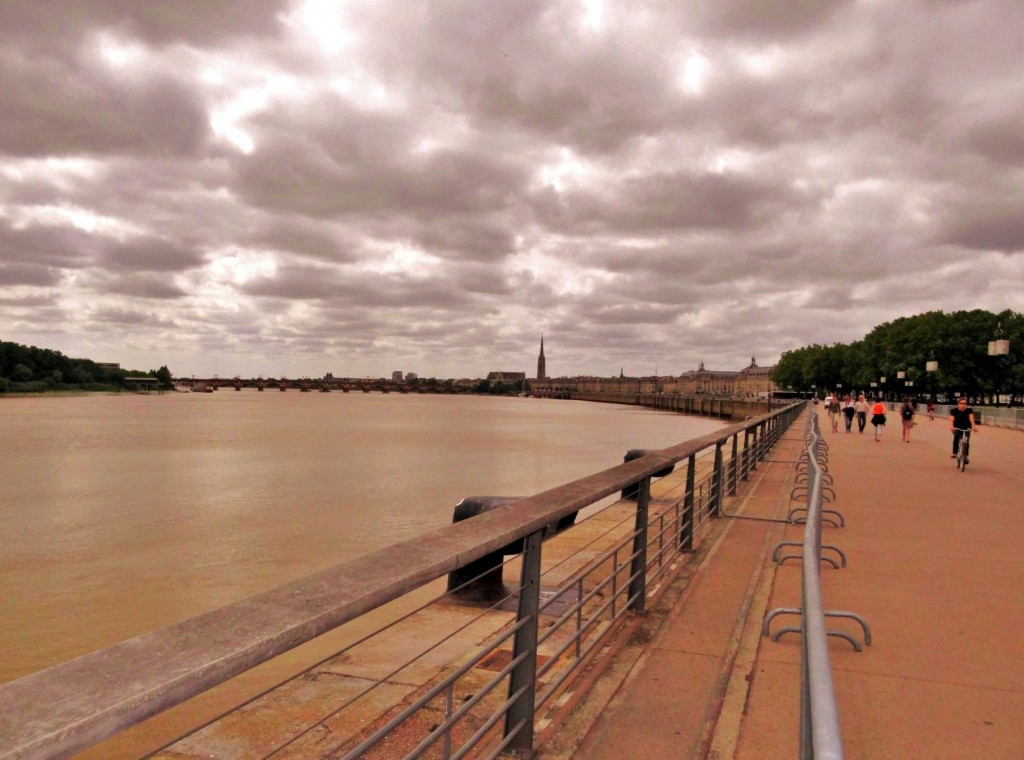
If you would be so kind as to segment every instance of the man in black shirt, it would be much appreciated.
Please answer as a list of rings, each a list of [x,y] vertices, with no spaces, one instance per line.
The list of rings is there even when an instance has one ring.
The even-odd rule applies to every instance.
[[[950,409],[950,429],[953,434],[953,445],[951,458],[955,458],[960,440],[961,436],[967,435],[968,447],[969,445],[970,432],[976,431],[976,426],[972,407],[967,406],[967,398],[960,398],[956,406]]]

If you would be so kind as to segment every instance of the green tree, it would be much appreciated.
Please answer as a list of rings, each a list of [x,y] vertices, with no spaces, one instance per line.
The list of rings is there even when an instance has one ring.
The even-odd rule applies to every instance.
[[[155,378],[160,381],[160,387],[166,390],[173,389],[173,378],[171,373],[166,365],[162,365],[154,374]]]

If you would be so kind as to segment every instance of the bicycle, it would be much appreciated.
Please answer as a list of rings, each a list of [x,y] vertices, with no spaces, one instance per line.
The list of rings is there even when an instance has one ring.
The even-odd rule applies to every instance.
[[[961,472],[965,471],[966,466],[969,461],[968,455],[969,453],[969,441],[972,430],[968,428],[966,429],[954,428],[954,437],[959,433],[959,439],[957,443],[956,462],[957,467]]]

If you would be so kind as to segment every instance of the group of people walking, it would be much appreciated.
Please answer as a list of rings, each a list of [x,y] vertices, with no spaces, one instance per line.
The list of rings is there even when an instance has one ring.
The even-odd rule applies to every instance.
[[[871,423],[874,429],[874,440],[879,443],[887,421],[885,404],[880,400],[869,403],[864,394],[860,394],[856,400],[848,393],[842,401],[834,394],[826,398],[825,403],[831,426],[832,432],[838,432],[839,419],[842,415],[846,432],[852,432],[853,419],[856,419],[859,433],[863,434],[867,424],[869,411],[871,415]],[[900,410],[902,425],[902,441],[909,442],[916,412],[910,399],[905,399]]]
[[[841,402],[837,395],[831,393],[825,400],[825,408],[829,418],[832,432],[838,432],[839,420],[841,416],[847,433],[852,432],[853,422],[856,418],[859,433],[863,434],[867,424],[869,411],[871,415],[870,421],[874,429],[874,441],[880,442],[887,420],[885,404],[880,400],[870,403],[862,393],[855,399],[848,393]],[[950,410],[950,429],[953,434],[953,457],[955,457],[961,436],[968,436],[977,429],[973,411],[969,406],[966,398],[961,398],[955,407]],[[916,407],[909,398],[904,398],[899,411],[903,442],[910,442],[911,432],[915,423]],[[928,403],[928,419],[934,419],[934,404]]]

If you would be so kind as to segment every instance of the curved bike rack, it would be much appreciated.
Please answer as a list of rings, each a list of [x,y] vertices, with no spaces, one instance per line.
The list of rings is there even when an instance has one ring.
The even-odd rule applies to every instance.
[[[798,458],[796,484],[791,493],[791,500],[803,499],[805,506],[791,508],[786,521],[805,524],[803,541],[782,541],[773,549],[772,558],[779,565],[792,558],[800,559],[802,564],[801,607],[780,607],[767,612],[762,625],[762,635],[776,642],[787,633],[802,633],[801,671],[800,758],[829,758],[841,760],[843,751],[827,641],[829,636],[844,639],[858,652],[872,643],[870,627],[860,615],[846,610],[824,610],[822,601],[820,583],[820,564],[825,561],[837,570],[847,565],[846,554],[835,545],[821,543],[822,526],[827,524],[837,528],[846,525],[839,511],[824,509],[822,504],[836,499],[831,477],[828,473],[828,446],[818,433],[818,415],[813,413],[809,415],[805,434],[806,454]],[[826,627],[827,618],[847,618],[859,623],[863,636],[863,644],[851,633]],[[799,625],[787,625],[771,633],[771,622],[782,615],[800,615]],[[798,547],[803,550],[799,553],[782,554],[784,547]],[[836,556],[824,556],[823,551],[834,552]]]

